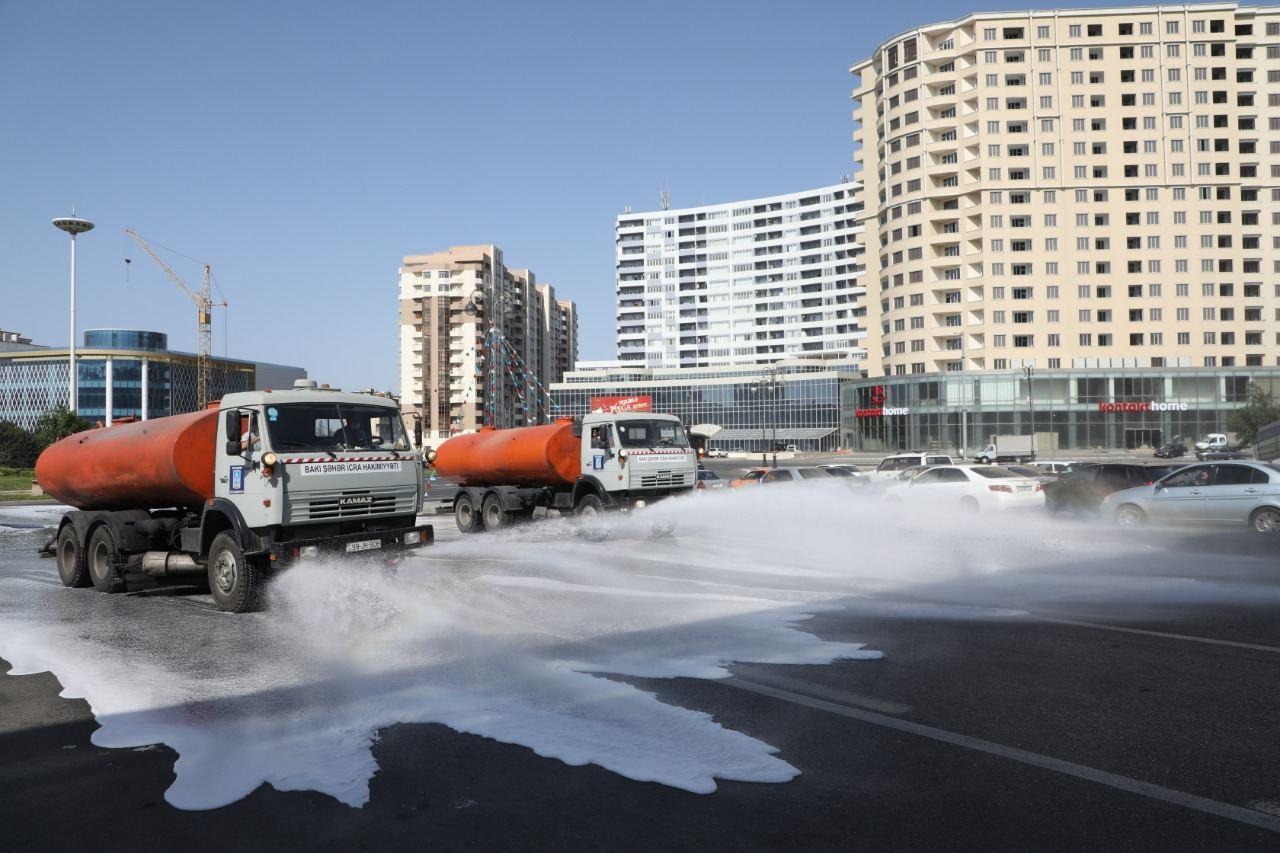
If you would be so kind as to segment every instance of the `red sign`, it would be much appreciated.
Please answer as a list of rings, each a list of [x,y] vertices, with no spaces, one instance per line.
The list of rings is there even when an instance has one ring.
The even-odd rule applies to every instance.
[[[589,405],[592,413],[607,413],[611,414],[637,412],[652,412],[652,396],[629,396],[627,397],[591,397]]]

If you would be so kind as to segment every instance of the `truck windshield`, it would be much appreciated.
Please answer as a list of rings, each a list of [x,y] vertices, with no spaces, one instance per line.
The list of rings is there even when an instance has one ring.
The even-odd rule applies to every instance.
[[[624,448],[652,448],[669,446],[687,448],[689,444],[683,428],[678,422],[652,419],[635,419],[616,422],[620,446]]]
[[[394,408],[336,403],[299,403],[266,406],[266,419],[271,445],[276,450],[409,450],[409,444],[399,412]]]

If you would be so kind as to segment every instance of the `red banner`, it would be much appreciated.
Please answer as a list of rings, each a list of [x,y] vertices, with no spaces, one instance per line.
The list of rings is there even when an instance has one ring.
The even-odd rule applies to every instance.
[[[652,412],[652,396],[629,396],[627,397],[591,397],[589,405],[592,413],[611,413]]]

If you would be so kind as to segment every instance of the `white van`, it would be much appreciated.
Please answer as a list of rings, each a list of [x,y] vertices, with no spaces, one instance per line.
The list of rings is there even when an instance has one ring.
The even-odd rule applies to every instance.
[[[952,459],[949,455],[938,453],[911,452],[894,454],[886,457],[881,461],[875,471],[867,472],[866,476],[873,481],[894,479],[900,472],[906,469],[919,466],[944,465],[954,464]]]

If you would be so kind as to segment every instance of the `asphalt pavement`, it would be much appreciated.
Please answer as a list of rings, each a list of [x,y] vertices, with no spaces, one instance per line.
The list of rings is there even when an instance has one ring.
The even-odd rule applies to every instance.
[[[169,748],[103,749],[88,742],[97,724],[84,701],[59,698],[60,685],[49,673],[0,678],[0,818],[6,850],[488,850],[956,850],[1259,851],[1280,849],[1280,750],[1275,734],[1280,708],[1280,570],[1276,542],[1239,533],[1154,530],[1123,534],[1070,518],[1060,522],[1067,535],[1097,541],[1097,559],[1065,559],[850,598],[803,624],[823,640],[858,642],[886,653],[882,660],[810,665],[737,664],[728,679],[622,679],[655,693],[662,703],[703,711],[723,726],[771,744],[801,775],[784,784],[721,782],[712,794],[697,794],[539,756],[529,749],[428,724],[396,725],[383,730],[373,752],[378,765],[368,804],[357,810],[315,792],[280,792],[266,785],[230,806],[203,812],[178,811],[163,800],[177,755]],[[1121,560],[1105,547],[1110,537],[1135,536]],[[458,536],[445,516],[434,519],[444,542]],[[53,571],[50,562],[34,562],[22,571]]]

